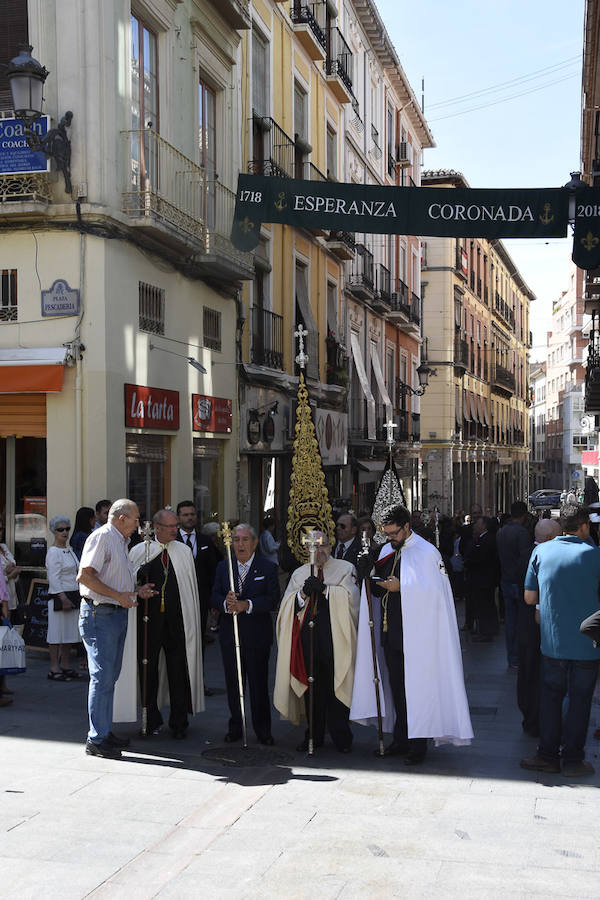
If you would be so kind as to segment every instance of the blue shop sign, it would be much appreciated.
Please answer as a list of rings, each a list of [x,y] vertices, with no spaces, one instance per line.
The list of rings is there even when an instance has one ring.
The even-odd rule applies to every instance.
[[[0,174],[18,174],[41,173],[50,171],[50,161],[43,152],[35,152],[31,150],[27,142],[23,121],[15,118],[1,118],[0,123]],[[33,123],[32,129],[43,139],[49,130],[49,116],[42,116]]]
[[[61,278],[55,281],[50,289],[46,291],[42,291],[42,297],[41,312],[43,317],[62,316],[70,316],[79,314],[80,301],[80,292],[76,289],[71,289],[66,281]]]

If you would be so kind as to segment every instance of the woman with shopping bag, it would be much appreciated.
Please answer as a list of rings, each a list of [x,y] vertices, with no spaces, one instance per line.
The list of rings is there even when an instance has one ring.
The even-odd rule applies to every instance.
[[[5,676],[9,674],[19,674],[25,671],[25,645],[23,640],[15,629],[10,626],[8,618],[9,594],[7,583],[3,572],[0,567],[0,604],[2,614],[0,628],[0,708],[8,706],[13,702],[11,697],[6,695],[13,693],[6,687]]]

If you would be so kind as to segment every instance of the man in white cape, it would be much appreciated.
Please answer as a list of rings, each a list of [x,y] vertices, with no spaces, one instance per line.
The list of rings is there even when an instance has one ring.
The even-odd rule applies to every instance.
[[[147,734],[158,733],[162,725],[161,708],[170,704],[169,724],[173,737],[180,739],[185,737],[188,724],[187,713],[196,714],[204,709],[200,612],[197,582],[192,552],[186,545],[176,540],[178,521],[173,511],[164,509],[156,513],[153,520],[157,540],[148,542],[148,561],[146,557],[146,541],[133,546],[129,555],[137,578],[140,573],[150,581],[156,577],[154,596],[148,600],[148,626],[147,705],[148,711]],[[115,689],[115,721],[137,721],[138,671],[142,690],[143,669],[142,662],[144,625],[143,620],[144,605],[142,601],[137,609],[130,610],[122,670]]]
[[[410,513],[399,504],[387,510],[383,518],[383,529],[389,541],[382,548],[370,578],[372,592],[378,663],[382,685],[382,711],[384,731],[393,733],[392,743],[386,748],[385,756],[403,755],[407,764],[419,764],[425,760],[428,738],[433,738],[435,743],[469,744],[473,736],[464,682],[460,642],[451,587],[438,549],[410,530]],[[365,587],[363,583],[354,686],[350,718],[361,724],[375,724],[377,719],[372,652]],[[359,569],[368,577],[373,561],[359,562]]]
[[[308,676],[310,672],[309,629],[308,624],[310,612],[307,600],[311,594],[317,597],[314,633],[314,678],[313,738],[315,747],[322,745],[327,728],[336,747],[341,753],[351,750],[352,734],[348,720],[353,685],[359,600],[355,568],[351,563],[331,558],[328,536],[321,532],[315,532],[322,541],[315,554],[315,571],[311,581],[311,567],[307,563],[293,572],[281,604],[276,626],[278,650],[274,696],[274,704],[282,717],[296,724],[308,716]],[[305,739],[297,749],[302,752],[308,750],[308,730]]]

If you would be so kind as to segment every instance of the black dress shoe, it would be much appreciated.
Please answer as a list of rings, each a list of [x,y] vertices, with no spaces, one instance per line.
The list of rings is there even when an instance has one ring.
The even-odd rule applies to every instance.
[[[242,738],[242,734],[228,732],[223,739],[227,743],[234,743],[240,741]]]
[[[106,741],[96,744],[89,740],[87,740],[85,747],[86,754],[109,759],[121,759],[121,750],[118,748],[113,746]]]
[[[270,735],[266,735],[268,736],[260,737],[258,739],[258,743],[262,745],[269,746],[273,746],[275,742],[273,737]]]
[[[117,736],[113,732],[109,732],[105,742],[111,746],[120,749],[128,747],[130,744],[130,740],[131,739]]]
[[[204,695],[208,697],[213,696],[215,692],[211,688],[205,687],[204,688]]]

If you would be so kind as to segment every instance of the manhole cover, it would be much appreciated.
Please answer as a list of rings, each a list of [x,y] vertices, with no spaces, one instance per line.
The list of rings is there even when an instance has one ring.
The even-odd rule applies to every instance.
[[[245,750],[240,746],[236,747],[212,748],[203,752],[202,756],[206,759],[224,766],[235,767],[260,767],[290,765],[293,758],[288,754],[278,750],[266,747],[250,747]]]
[[[471,714],[476,716],[479,715],[483,716],[486,715],[496,715],[497,711],[497,707],[489,706],[470,706],[469,709]]]

